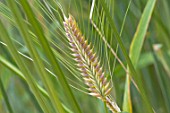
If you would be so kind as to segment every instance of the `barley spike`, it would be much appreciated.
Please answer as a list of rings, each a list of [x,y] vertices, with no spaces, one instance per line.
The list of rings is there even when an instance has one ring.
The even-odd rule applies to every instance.
[[[72,55],[77,63],[78,70],[79,70],[81,74],[83,79],[84,79],[84,83],[88,86],[89,94],[100,99],[105,102],[108,108],[114,113],[120,112],[120,109],[115,102],[112,101],[109,97],[111,90],[110,80],[109,82],[106,76],[105,78],[105,74],[102,67],[101,68],[100,63],[96,54],[96,53],[93,52],[93,49],[91,49],[91,46],[88,42],[84,37],[79,29],[73,16],[69,15],[69,18],[65,18],[65,21],[63,22],[69,44],[71,47]]]

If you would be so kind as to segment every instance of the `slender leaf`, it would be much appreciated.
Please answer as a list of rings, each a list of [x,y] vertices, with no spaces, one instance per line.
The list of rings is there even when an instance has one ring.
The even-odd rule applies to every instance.
[[[26,67],[24,63],[21,59],[21,58],[18,53],[17,50],[9,36],[4,26],[0,20],[0,31],[2,32],[1,35],[2,40],[4,40],[4,41],[8,46],[8,48],[10,52],[18,66],[26,76],[26,79],[29,85],[35,96],[37,100],[44,112],[49,113],[49,111],[41,94],[39,91],[34,79],[33,78],[30,72]],[[12,5],[14,4],[9,4]]]
[[[40,43],[42,46],[46,55],[47,55],[47,59],[48,58],[51,65],[53,69],[54,73],[54,74],[58,75],[58,78],[60,82],[65,90],[63,91],[65,91],[68,98],[69,102],[72,102],[72,107],[76,113],[81,113],[81,111],[79,107],[71,90],[67,82],[65,77],[62,72],[56,59],[55,58],[54,54],[51,49],[47,40],[43,33],[43,31],[36,18],[35,17],[33,12],[27,1],[24,1],[22,0],[20,1],[26,14],[27,14],[27,16],[34,30],[34,32],[39,39]]]
[[[28,32],[27,30],[27,26],[25,24],[22,20],[22,17],[14,1],[10,1],[10,3],[8,4],[11,6],[11,9],[14,15],[15,20],[16,18],[16,24],[17,22],[20,31],[28,48],[30,52],[30,54],[33,58],[35,67],[37,68],[39,75],[41,75],[42,80],[49,94],[50,99],[53,104],[53,106],[56,110],[57,113],[57,109],[60,113],[64,113],[64,111],[60,102],[57,94],[53,84],[51,83],[53,83],[50,79],[50,78],[47,73],[46,74],[45,68],[41,60],[40,58],[39,60],[39,56],[36,50],[35,49]],[[14,4],[12,5],[10,5],[10,4]]]
[[[11,107],[9,99],[4,87],[3,83],[1,79],[1,75],[0,78],[0,88],[5,101],[8,109],[9,113],[14,113],[12,107]]]
[[[144,102],[147,108],[148,113],[153,113],[153,111],[149,101],[148,101],[146,93],[142,85],[142,82],[140,80],[140,76],[138,75],[137,74],[131,61],[127,53],[123,43],[119,35],[113,20],[110,14],[106,4],[104,0],[100,0],[101,6],[102,4],[104,11],[105,9],[106,15],[106,16],[109,22],[114,33],[114,35],[118,42],[121,49],[126,60],[130,70],[130,75],[133,76],[134,79],[136,83],[139,88],[140,92],[143,92],[139,94],[143,95],[142,96]]]
[[[152,46],[151,46],[153,42],[152,43],[152,39],[149,40],[151,51],[152,49],[154,59],[155,59],[154,65],[156,72],[156,76],[158,79],[159,84],[163,95],[163,99],[165,103],[165,107],[166,107],[168,113],[170,112],[170,107],[169,109],[170,104],[169,97],[166,89],[165,88],[163,81],[162,77],[163,79],[163,77],[160,76],[162,75],[161,68],[158,66],[160,66],[157,55],[156,54],[157,49],[154,51]]]
[[[148,26],[149,26],[149,24],[152,14],[156,1],[157,0],[149,0],[146,5],[142,15],[140,19],[139,23],[134,36],[130,46],[129,56],[132,62],[134,67],[136,68],[137,66],[137,64],[141,51],[144,41]],[[123,107],[123,111],[129,111],[127,112],[132,113],[132,107],[130,93],[130,78],[128,74],[127,74],[126,78],[125,89],[124,96]],[[127,68],[129,69],[129,67]],[[127,70],[129,71],[131,70]]]
[[[26,82],[27,82],[27,80],[21,71],[16,67],[4,58],[1,56],[0,57],[0,62],[1,64],[9,69],[17,75],[23,80]],[[37,86],[40,91],[44,96],[49,98],[49,95],[47,93],[42,87],[37,84]]]

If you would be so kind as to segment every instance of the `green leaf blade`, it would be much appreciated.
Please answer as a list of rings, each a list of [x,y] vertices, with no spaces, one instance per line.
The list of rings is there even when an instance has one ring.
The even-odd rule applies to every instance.
[[[70,105],[74,106],[71,108],[73,108],[75,112],[80,113],[81,113],[81,111],[78,105],[72,92],[70,88],[62,71],[61,70],[59,65],[55,58],[54,53],[53,53],[49,44],[48,41],[44,35],[43,31],[39,23],[36,19],[32,10],[28,3],[29,2],[23,1],[22,0],[20,1],[24,9],[26,14],[27,14],[29,21],[32,25],[34,30],[34,32],[39,39],[40,43],[41,44],[43,49],[44,49],[45,54],[46,54],[53,69],[54,73],[54,74],[58,75],[58,78],[61,84],[65,90],[66,94],[70,103],[71,102],[73,103]],[[57,105],[57,102],[56,103]]]
[[[142,47],[144,43],[146,32],[147,34],[147,28],[148,30],[150,20],[152,15],[152,13],[154,9],[155,3],[156,5],[156,0],[149,0],[147,3],[147,4],[144,10],[140,20],[136,31],[132,41],[131,43],[129,55],[134,66],[136,67],[141,51]]]
[[[137,67],[138,60],[141,52],[142,47],[144,43],[145,36],[147,31],[152,14],[156,1],[157,0],[149,0],[146,5],[140,20],[136,31],[132,41],[131,44],[130,49],[129,56],[135,68]],[[128,74],[127,73],[126,79],[125,88],[123,104],[123,110],[125,111],[129,111],[127,112],[132,113],[132,106],[130,92],[130,78]],[[130,71],[129,69],[128,67],[128,71]]]

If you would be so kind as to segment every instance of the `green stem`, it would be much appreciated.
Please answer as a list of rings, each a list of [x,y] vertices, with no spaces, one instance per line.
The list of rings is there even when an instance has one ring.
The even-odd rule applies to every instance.
[[[0,86],[2,93],[3,96],[8,109],[9,113],[14,113],[10,104],[7,94],[6,94],[4,86],[2,82],[1,77],[0,78]]]
[[[104,103],[104,105],[105,113],[109,113],[108,110],[106,103]]]

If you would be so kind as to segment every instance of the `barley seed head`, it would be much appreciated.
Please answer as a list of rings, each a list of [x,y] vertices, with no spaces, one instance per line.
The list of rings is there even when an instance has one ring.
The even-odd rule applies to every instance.
[[[96,52],[95,54],[92,48],[91,50],[91,46],[88,42],[84,37],[79,29],[73,16],[69,15],[69,18],[65,18],[65,21],[63,22],[67,37],[67,38],[69,42],[70,48],[72,52],[72,55],[77,64],[76,65],[81,74],[83,79],[84,79],[84,83],[88,86],[89,94],[98,98],[105,102],[112,112],[113,111],[120,111],[119,109],[117,110],[117,106],[113,106],[113,102],[112,101],[108,99],[108,95],[110,95],[111,89],[110,81],[108,81],[107,77],[106,77],[102,67],[101,68],[100,63],[96,54]]]

